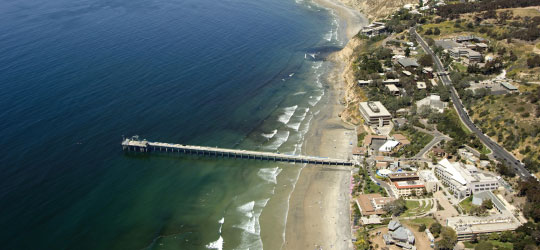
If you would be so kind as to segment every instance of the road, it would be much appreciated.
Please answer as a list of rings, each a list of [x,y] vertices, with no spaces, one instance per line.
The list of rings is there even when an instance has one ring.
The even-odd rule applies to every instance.
[[[449,141],[447,140],[451,140],[451,138],[443,134],[438,131],[429,131],[425,129],[418,127],[415,126],[414,128],[424,133],[430,134],[435,137],[422,149],[413,157],[416,158],[424,158],[424,154],[430,150],[433,146],[439,143],[444,140]]]
[[[372,180],[380,185],[380,186],[386,190],[390,197],[392,197],[397,198],[393,192],[392,189],[389,184],[383,181],[376,178],[375,174],[370,166],[369,168],[368,166],[368,172]]]
[[[522,178],[526,178],[532,175],[525,169],[524,165],[517,160],[514,156],[492,140],[476,127],[469,117],[462,103],[457,94],[457,92],[451,83],[451,80],[445,70],[443,65],[439,59],[429,47],[425,41],[416,31],[414,27],[409,30],[411,34],[415,36],[418,43],[425,51],[431,55],[433,59],[438,72],[443,74],[439,76],[444,85],[449,87],[452,101],[457,112],[464,124],[474,133],[475,133],[484,144],[491,149],[494,157],[498,160],[505,163],[513,168],[517,175],[518,175]]]

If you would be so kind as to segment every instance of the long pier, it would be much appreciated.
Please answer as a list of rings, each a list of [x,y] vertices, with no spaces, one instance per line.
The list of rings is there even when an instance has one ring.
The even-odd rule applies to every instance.
[[[294,163],[301,163],[325,165],[338,165],[349,166],[354,165],[352,161],[341,159],[336,159],[312,156],[292,155],[276,153],[243,150],[219,148],[177,144],[158,142],[150,142],[146,140],[139,140],[137,136],[131,138],[127,138],[122,141],[122,147],[124,151],[145,153],[152,152],[160,152],[195,155],[220,157],[227,158],[250,159],[270,161],[276,161]]]

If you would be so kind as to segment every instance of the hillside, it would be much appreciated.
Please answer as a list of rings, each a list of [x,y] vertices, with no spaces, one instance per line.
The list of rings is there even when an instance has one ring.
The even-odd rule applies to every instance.
[[[402,7],[406,4],[417,4],[419,0],[339,0],[347,5],[351,6],[359,10],[372,20],[377,20],[375,19],[383,18],[391,14],[395,11]]]

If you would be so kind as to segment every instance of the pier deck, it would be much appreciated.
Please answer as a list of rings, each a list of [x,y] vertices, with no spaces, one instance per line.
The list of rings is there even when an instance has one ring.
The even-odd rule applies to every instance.
[[[122,146],[124,151],[133,152],[141,152],[145,153],[150,152],[162,152],[197,155],[246,159],[253,159],[271,161],[278,161],[296,163],[301,163],[327,165],[343,165],[348,166],[353,165],[353,161],[342,159],[335,159],[322,157],[284,154],[268,152],[253,151],[233,149],[187,145],[158,142],[151,142],[144,140],[139,140],[137,136],[132,138],[123,139]]]

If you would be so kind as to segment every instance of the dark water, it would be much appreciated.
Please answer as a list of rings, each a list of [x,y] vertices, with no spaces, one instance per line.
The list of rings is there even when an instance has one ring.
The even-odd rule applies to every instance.
[[[220,219],[224,219],[221,235],[226,249],[261,248],[259,215],[273,193],[277,174],[283,175],[285,183],[293,184],[300,167],[270,163],[159,155],[125,155],[120,148],[121,137],[137,134],[154,141],[298,153],[318,100],[324,92],[319,80],[325,66],[305,55],[336,46],[331,31],[335,31],[329,13],[307,3],[290,0],[47,0],[8,0],[0,2],[0,167],[0,246],[4,249],[140,249],[144,248],[205,249],[220,237]]]

